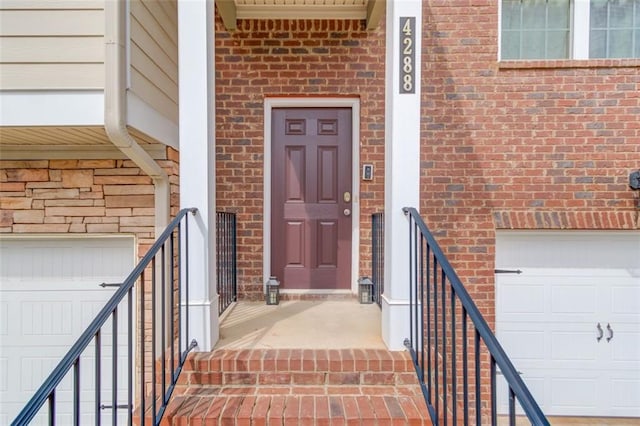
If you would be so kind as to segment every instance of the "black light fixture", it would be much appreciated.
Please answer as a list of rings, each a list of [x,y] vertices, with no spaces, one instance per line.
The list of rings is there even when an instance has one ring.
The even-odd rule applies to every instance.
[[[630,173],[629,180],[629,185],[631,189],[636,190],[640,190],[640,170]]]
[[[266,284],[265,299],[267,305],[279,305],[279,282],[275,276],[271,276]]]
[[[373,282],[369,277],[363,276],[358,281],[359,286],[359,290],[358,294],[359,296],[359,300],[361,304],[369,304],[373,303]]]

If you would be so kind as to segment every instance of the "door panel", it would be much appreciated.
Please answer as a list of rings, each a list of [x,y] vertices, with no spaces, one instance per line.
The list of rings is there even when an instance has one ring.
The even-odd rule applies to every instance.
[[[351,151],[351,110],[347,108],[293,108],[289,109],[273,109],[272,125],[272,149],[271,274],[279,278],[282,289],[349,289],[351,273],[351,216],[344,213],[351,210],[351,199],[345,200],[342,194],[352,192]]]

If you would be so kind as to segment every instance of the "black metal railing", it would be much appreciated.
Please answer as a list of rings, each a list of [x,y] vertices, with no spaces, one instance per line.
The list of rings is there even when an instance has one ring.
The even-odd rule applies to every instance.
[[[372,215],[372,279],[374,286],[374,301],[381,307],[381,296],[384,292],[384,213],[376,213]]]
[[[237,300],[237,285],[236,262],[237,249],[236,242],[236,215],[232,213],[221,212],[217,212],[216,217],[216,257],[217,289],[219,300],[219,306],[218,313],[222,314],[231,304]]]
[[[500,416],[511,425],[516,425],[516,402],[520,405],[521,411],[534,426],[550,425],[548,421],[453,269],[415,208],[404,208],[404,212],[409,217],[410,254],[410,337],[404,341],[411,354],[427,405],[434,425],[482,425],[486,424],[497,425]],[[499,373],[506,382],[505,413],[498,412],[498,401],[502,400],[497,393],[497,377]]]
[[[12,423],[21,426],[36,421],[51,424],[133,424],[134,407],[139,417],[137,424],[144,425],[147,421],[159,425],[188,353],[196,346],[196,341],[189,342],[189,281],[188,258],[189,214],[196,215],[197,209],[183,209],[175,218],[112,296]]]

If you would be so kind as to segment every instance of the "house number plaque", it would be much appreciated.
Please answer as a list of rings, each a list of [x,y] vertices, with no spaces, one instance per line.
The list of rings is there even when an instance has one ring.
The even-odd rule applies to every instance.
[[[400,94],[411,94],[415,93],[415,17],[401,17],[400,20],[400,81]]]

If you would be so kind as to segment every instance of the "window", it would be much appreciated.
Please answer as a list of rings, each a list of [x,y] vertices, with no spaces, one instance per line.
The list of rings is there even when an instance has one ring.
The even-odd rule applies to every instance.
[[[500,54],[502,59],[514,60],[523,59],[577,59],[600,58],[640,58],[640,0],[501,0],[501,37]]]
[[[569,53],[569,0],[503,0],[502,15],[502,58],[507,59],[556,59],[567,58]]]
[[[640,57],[640,0],[590,0],[590,19],[589,58],[619,58]]]

